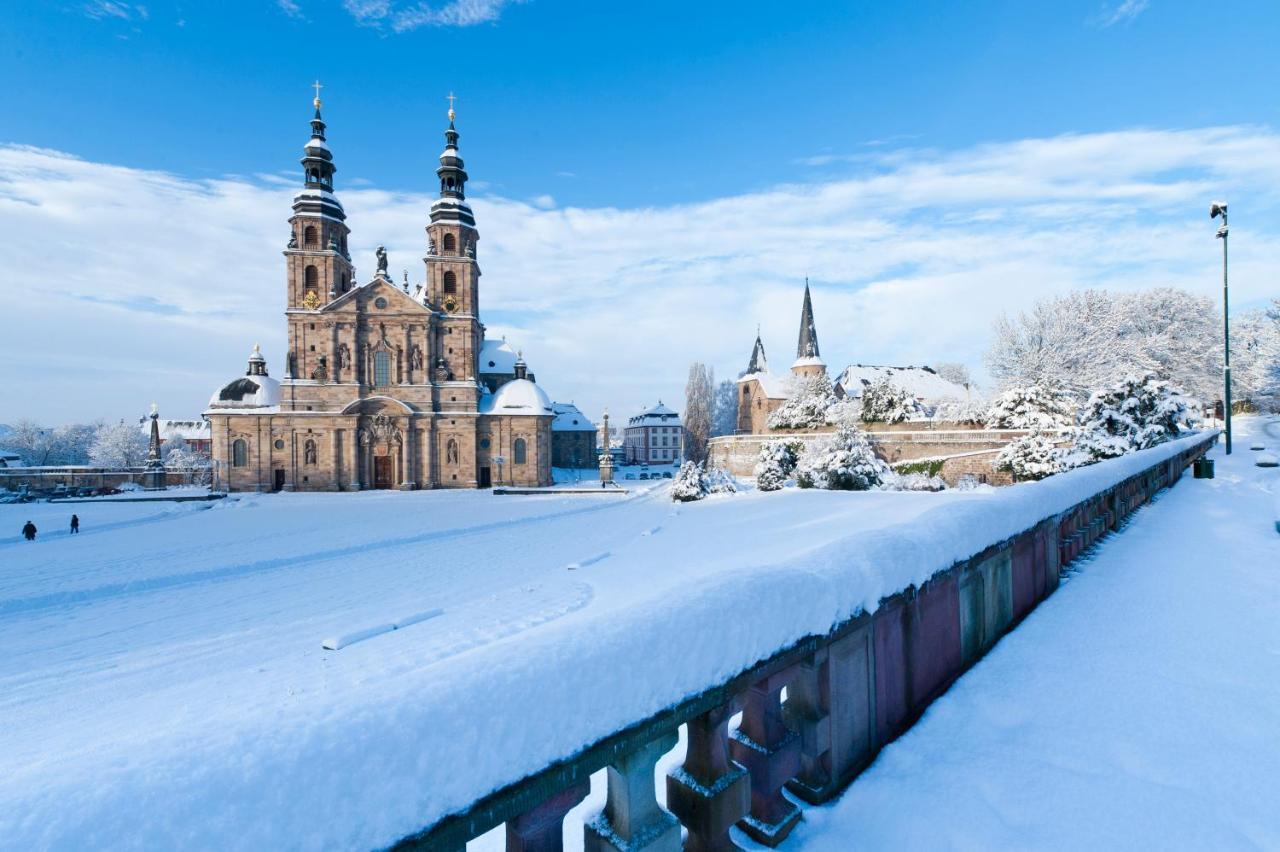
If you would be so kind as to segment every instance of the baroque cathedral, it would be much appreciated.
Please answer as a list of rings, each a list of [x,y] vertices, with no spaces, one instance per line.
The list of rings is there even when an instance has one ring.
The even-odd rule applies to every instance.
[[[438,170],[439,198],[432,204],[426,229],[425,282],[410,292],[407,277],[399,287],[388,275],[385,251],[378,248],[376,275],[364,284],[356,284],[344,209],[334,192],[335,161],[326,140],[318,88],[310,137],[301,160],[305,184],[293,200],[290,238],[285,252],[288,347],[282,380],[269,377],[265,358],[255,345],[246,372],[215,392],[205,414],[211,425],[216,487],[234,491],[482,488],[494,485],[543,486],[551,484],[553,406],[518,353],[503,340],[487,340],[480,316],[476,221],[464,193],[468,176],[459,152],[452,105]]]

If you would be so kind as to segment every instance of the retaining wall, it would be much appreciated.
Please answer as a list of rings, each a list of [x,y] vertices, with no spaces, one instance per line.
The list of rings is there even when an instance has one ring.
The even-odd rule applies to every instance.
[[[586,825],[586,850],[680,850],[682,823],[689,833],[684,849],[734,849],[728,833],[735,824],[757,841],[776,847],[800,819],[800,810],[782,793],[784,787],[806,803],[821,803],[839,794],[875,757],[882,748],[910,727],[934,699],[1058,586],[1059,571],[1158,492],[1176,483],[1185,469],[1217,440],[1214,432],[1183,442],[1176,452],[940,572],[926,582],[884,598],[876,610],[845,621],[823,635],[807,637],[720,684],[611,735],[580,752],[497,791],[397,844],[396,849],[462,850],[467,841],[505,822],[508,850],[560,850],[564,815],[588,794],[591,773],[609,768],[606,809]],[[665,778],[668,811],[657,804],[653,781],[655,762],[675,745],[679,726],[688,725],[686,762]],[[740,727],[730,733],[728,722],[737,711],[744,713]]]

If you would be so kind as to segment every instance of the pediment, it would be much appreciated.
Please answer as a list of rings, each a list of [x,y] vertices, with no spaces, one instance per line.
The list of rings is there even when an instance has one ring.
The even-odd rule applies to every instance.
[[[380,277],[349,291],[322,308],[321,313],[343,312],[362,309],[367,313],[385,311],[405,313],[432,314],[432,310],[418,302],[400,288]],[[377,308],[376,301],[381,298],[386,300],[386,308]]]

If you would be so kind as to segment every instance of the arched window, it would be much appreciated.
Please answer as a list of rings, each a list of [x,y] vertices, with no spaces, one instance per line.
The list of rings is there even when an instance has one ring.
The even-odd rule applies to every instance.
[[[386,386],[390,384],[390,377],[391,369],[390,354],[384,350],[380,350],[375,353],[374,358],[374,384],[377,386]]]
[[[318,286],[318,272],[315,266],[309,265],[304,269],[304,285],[306,290],[316,290]]]
[[[445,233],[442,240],[443,252],[452,253],[456,252],[456,240],[454,235],[450,233]]]
[[[304,230],[304,247],[310,248],[314,248],[318,246],[318,234],[317,229],[313,226],[307,226]]]
[[[232,449],[232,465],[235,467],[243,467],[247,465],[247,442],[243,439],[237,439],[233,442]]]
[[[513,451],[514,463],[518,465],[526,464],[527,458],[526,442],[524,438],[516,438],[513,443]]]
[[[443,276],[443,292],[446,294],[455,294],[457,291],[457,285],[456,274],[451,271],[446,271]]]

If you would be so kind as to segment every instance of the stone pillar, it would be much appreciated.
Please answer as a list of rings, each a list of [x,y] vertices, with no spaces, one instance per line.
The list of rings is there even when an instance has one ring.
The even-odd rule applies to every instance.
[[[404,468],[400,486],[400,490],[414,490],[416,485],[417,454],[416,449],[416,431],[413,425],[413,421],[410,417],[405,423],[403,442]]]
[[[652,852],[681,852],[681,826],[674,816],[660,807],[655,799],[654,768],[660,757],[676,745],[679,737],[674,730],[620,757],[608,769],[608,790],[605,810],[584,825],[584,852],[638,852],[642,849]]]
[[[563,852],[563,820],[568,811],[581,802],[590,791],[589,779],[552,796],[531,810],[511,820],[506,823],[506,852]]]
[[[754,684],[746,693],[742,724],[732,735],[730,745],[732,758],[750,772],[752,789],[750,814],[739,823],[739,827],[755,841],[773,847],[782,842],[800,819],[800,810],[783,795],[782,788],[800,769],[801,738],[786,727],[782,715],[781,692],[795,677],[795,667],[789,667]]]
[[[800,735],[800,770],[788,786],[807,801],[820,800],[833,783],[831,760],[832,736],[830,705],[831,675],[828,648],[822,648],[798,664],[795,678],[788,687],[788,699],[783,708],[786,725]]]
[[[751,793],[749,777],[745,769],[729,759],[728,721],[736,710],[736,702],[731,701],[689,721],[687,754],[683,766],[672,771],[667,778],[667,806],[689,830],[684,852],[726,852],[740,848],[730,839],[729,829],[749,813]]]
[[[333,490],[342,490],[341,482],[343,466],[341,435],[341,430],[333,429],[331,437],[331,453],[330,455],[333,472]]]
[[[356,491],[360,490],[360,484],[358,434],[358,430],[354,427],[345,430],[344,438],[346,461],[345,465],[347,482],[343,490]]]

